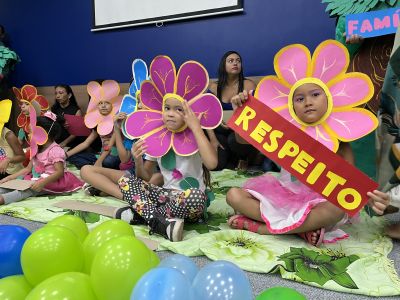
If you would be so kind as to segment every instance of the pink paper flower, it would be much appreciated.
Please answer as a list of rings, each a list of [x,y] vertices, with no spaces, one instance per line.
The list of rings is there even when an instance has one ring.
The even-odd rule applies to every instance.
[[[39,111],[45,111],[49,108],[49,104],[46,98],[42,95],[38,95],[36,87],[29,85],[24,85],[20,90],[13,86],[13,91],[17,99],[21,102],[21,101],[26,102],[34,106],[37,110],[37,114],[39,114]],[[29,132],[29,117],[22,112],[18,115],[17,122],[18,127],[23,128],[25,132]]]
[[[367,102],[373,96],[373,86],[369,77],[365,74],[356,72],[346,73],[349,63],[349,55],[347,49],[337,41],[327,40],[318,45],[312,57],[309,50],[303,45],[297,44],[286,46],[276,54],[274,60],[274,66],[277,76],[266,76],[258,85],[255,93],[255,97],[270,107],[312,137],[333,151],[337,151],[339,144],[339,140],[347,142],[357,139],[373,131],[377,127],[378,122],[375,116],[365,109],[357,107]],[[297,87],[306,83],[314,83],[320,86],[326,94],[328,99],[328,109],[324,116],[318,121],[312,124],[304,123],[298,118],[293,109],[293,94]]]
[[[91,98],[87,110],[87,112],[84,118],[85,125],[89,128],[93,128],[97,126],[97,132],[101,135],[106,135],[111,133],[113,129],[113,117],[118,111],[121,101],[122,97],[119,96],[120,88],[117,82],[113,80],[105,80],[101,85],[97,82],[93,81],[89,82],[87,86],[87,91]],[[107,101],[111,103],[113,107],[111,112],[105,116],[99,112],[98,105],[100,101]]]
[[[131,138],[143,138],[148,146],[147,154],[154,157],[160,157],[166,154],[169,150],[171,146],[178,155],[186,156],[194,154],[198,151],[198,145],[192,132],[189,128],[185,128],[180,131],[172,132],[167,129],[162,119],[163,103],[164,97],[174,97],[187,101],[190,107],[197,116],[201,114],[200,123],[201,127],[205,129],[212,129],[218,126],[222,119],[222,108],[218,99],[212,94],[203,94],[207,89],[209,81],[208,73],[202,65],[194,61],[188,61],[183,64],[177,72],[173,62],[168,56],[157,56],[152,62],[150,66],[150,73],[151,81],[147,80],[142,83],[140,90],[141,99],[144,109],[135,112],[128,117],[125,123],[125,130]]]

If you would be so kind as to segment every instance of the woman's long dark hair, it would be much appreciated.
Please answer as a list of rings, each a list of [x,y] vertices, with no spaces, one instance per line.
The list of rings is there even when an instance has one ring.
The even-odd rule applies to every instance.
[[[229,55],[234,54],[238,55],[241,61],[241,70],[239,74],[239,76],[238,93],[242,92],[244,87],[244,82],[245,78],[243,74],[243,62],[241,57],[239,53],[235,51],[227,51],[223,56],[220,61],[218,71],[217,92],[217,98],[221,100],[222,102],[222,92],[227,84],[228,75],[226,71],[226,60]]]
[[[70,86],[68,85],[60,84],[55,86],[55,89],[59,87],[62,88],[64,88],[66,90],[67,94],[71,94],[71,97],[69,98],[70,104],[72,104],[76,106],[80,109],[79,105],[78,105],[74,94]],[[57,100],[52,107],[52,112],[53,110],[54,109],[59,109],[61,107]]]

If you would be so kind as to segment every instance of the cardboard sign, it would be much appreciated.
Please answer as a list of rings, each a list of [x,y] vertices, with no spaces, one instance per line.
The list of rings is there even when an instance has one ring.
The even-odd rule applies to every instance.
[[[355,34],[359,35],[365,38],[378,36],[395,33],[400,22],[400,7],[388,9],[357,14],[351,14],[346,16],[346,32],[347,36]]]
[[[336,154],[315,140],[267,106],[250,95],[245,105],[235,111],[232,117],[228,122],[228,126],[265,155],[287,170],[300,181],[340,208],[351,216],[357,213],[368,201],[367,192],[376,189],[379,185],[363,173]]]
[[[0,187],[3,188],[14,190],[18,190],[23,191],[29,189],[34,183],[34,181],[29,180],[15,179],[14,180],[10,180],[4,183],[0,184]]]
[[[89,136],[91,133],[91,129],[87,128],[84,122],[84,117],[80,116],[64,114],[64,117],[68,125],[67,128],[68,132],[72,135],[79,136]]]

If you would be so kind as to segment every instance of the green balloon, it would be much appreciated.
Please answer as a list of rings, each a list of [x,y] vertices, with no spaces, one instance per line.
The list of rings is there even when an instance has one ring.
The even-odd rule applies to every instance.
[[[150,256],[150,251],[144,243],[132,236],[123,236],[109,241],[101,247],[94,258],[90,276],[92,285],[96,295],[99,300],[129,299],[132,291],[137,282],[142,276],[145,273],[151,269]]]
[[[157,267],[159,265],[160,261],[159,257],[157,255],[154,251],[149,250],[150,256],[150,267],[153,268]]]
[[[24,300],[29,293],[32,289],[32,287],[23,275],[13,275],[15,276],[10,276],[0,279],[0,299],[5,300]]]
[[[135,236],[133,228],[127,223],[121,220],[113,219],[115,220],[110,220],[103,223],[94,228],[88,235],[85,240],[83,244],[84,256],[85,260],[84,267],[84,272],[90,274],[91,270],[92,263],[95,256],[100,247],[110,240],[123,236]]]
[[[96,298],[90,282],[90,278],[87,274],[75,272],[66,272],[51,277],[45,280],[36,286],[27,297],[26,300],[96,300]]]
[[[308,300],[305,296],[293,289],[285,287],[275,287],[264,290],[261,294],[259,294],[256,298],[256,300]]]
[[[64,215],[56,218],[51,221],[47,224],[47,226],[51,226],[55,225],[68,228],[69,229],[78,237],[79,241],[82,242],[82,244],[89,232],[86,223],[80,218],[76,216],[70,215]]]
[[[21,264],[23,272],[30,285],[35,286],[44,280],[57,274],[67,272],[79,272],[83,270],[84,260],[82,244],[79,241],[77,237],[73,234],[71,230],[58,226],[45,226],[29,236],[24,245],[21,252]]]

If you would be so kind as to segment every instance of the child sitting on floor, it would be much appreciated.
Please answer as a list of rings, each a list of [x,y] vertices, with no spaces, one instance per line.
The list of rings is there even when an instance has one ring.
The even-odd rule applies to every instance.
[[[19,171],[0,180],[0,184],[24,175],[24,179],[32,181],[32,185],[29,189],[23,190],[11,190],[0,187],[0,205],[19,201],[32,196],[36,196],[46,194],[58,194],[75,191],[81,188],[83,184],[75,175],[70,172],[66,171],[65,154],[64,150],[54,141],[59,131],[59,125],[56,121],[56,115],[51,112],[46,112],[44,116],[38,117],[36,122],[36,114],[34,108],[30,105],[30,131],[31,159],[27,167]]]
[[[23,151],[22,147],[14,133],[6,127],[5,128],[5,123],[8,122],[10,116],[12,104],[11,100],[4,100],[0,102],[0,179],[19,171],[23,168],[22,163],[25,159],[25,155]]]
[[[335,41],[325,41],[319,45],[312,58],[311,68],[306,68],[310,55],[302,45],[292,45],[284,48],[275,57],[274,64],[278,77],[268,76],[261,81],[256,91],[256,97],[312,137],[334,152],[338,148],[338,154],[351,164],[355,163],[349,143],[345,142],[338,144],[338,140],[352,141],[376,129],[377,119],[369,112],[362,109],[352,109],[352,106],[359,105],[368,101],[371,94],[372,85],[369,78],[359,73],[344,74],[348,64],[348,56],[345,55],[343,47]],[[338,228],[350,218],[342,210],[306,186],[297,181],[292,182],[290,174],[283,169],[279,178],[268,174],[248,180],[242,188],[233,188],[228,191],[226,201],[238,214],[231,217],[227,222],[232,228],[248,230],[262,234],[298,234],[311,244],[317,246],[323,242],[332,242],[349,236]],[[368,193],[370,204],[375,212],[381,215],[388,204],[388,195],[376,190]],[[234,106],[241,106],[248,96],[246,91],[231,99]]]

